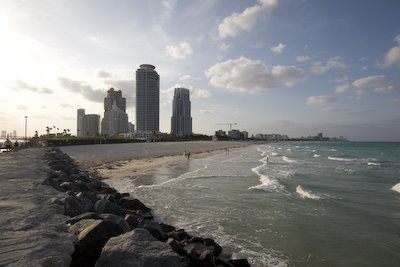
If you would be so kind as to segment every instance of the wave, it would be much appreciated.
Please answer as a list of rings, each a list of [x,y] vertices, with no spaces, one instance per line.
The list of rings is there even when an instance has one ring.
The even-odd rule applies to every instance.
[[[370,166],[379,166],[382,164],[380,163],[372,162],[368,162],[367,165]]]
[[[305,199],[307,198],[310,199],[319,200],[321,197],[315,194],[310,191],[308,191],[304,189],[299,185],[296,188],[296,194],[297,192],[300,196],[301,197]]]
[[[312,149],[312,152],[316,152],[315,148],[313,151]]]
[[[322,156],[318,154],[314,154],[313,157],[315,158],[320,157]]]
[[[259,161],[265,164],[269,163],[269,158],[270,157],[266,156],[261,159]]]
[[[265,164],[264,164],[257,167],[250,169],[260,177],[259,181],[262,182],[258,185],[249,187],[248,189],[250,190],[255,189],[265,191],[273,191],[275,192],[283,190],[283,185],[282,185],[276,180],[270,178],[269,176],[261,174],[260,171],[262,169],[267,165]]]
[[[390,189],[397,192],[400,193],[400,183],[399,183],[395,185]]]
[[[351,158],[350,158],[334,157],[328,156],[328,159],[338,161],[344,161],[348,162],[356,160]]]
[[[293,159],[291,159],[285,156],[283,156],[282,159],[283,160],[288,163],[297,163],[297,161]]]
[[[285,150],[290,151],[292,150],[289,148]]]
[[[331,151],[338,151],[335,149],[331,149]]]
[[[272,152],[271,155],[272,156],[278,156],[280,154],[276,152]]]

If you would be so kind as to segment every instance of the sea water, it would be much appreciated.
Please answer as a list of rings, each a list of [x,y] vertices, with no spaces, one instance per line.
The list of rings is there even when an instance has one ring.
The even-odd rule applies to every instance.
[[[197,235],[213,237],[236,258],[246,257],[255,266],[400,266],[400,143],[340,142],[285,142],[253,146],[201,159],[192,159],[182,164],[163,166],[142,176],[134,176],[120,180],[107,180],[109,184],[124,192],[129,192],[153,208],[156,215],[164,221],[182,228]]]

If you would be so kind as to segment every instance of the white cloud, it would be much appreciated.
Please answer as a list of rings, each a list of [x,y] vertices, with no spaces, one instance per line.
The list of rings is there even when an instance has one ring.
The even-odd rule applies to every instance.
[[[278,0],[260,0],[257,4],[247,8],[243,12],[239,13],[235,12],[229,16],[223,19],[223,21],[219,24],[218,28],[219,36],[222,38],[230,37],[234,37],[243,31],[250,31],[262,17],[266,12],[277,6]]]
[[[382,61],[376,63],[381,68],[386,68],[396,64],[400,64],[400,35],[399,35],[395,37],[394,40],[397,44],[397,45],[391,48],[384,56]]]
[[[384,102],[395,104],[400,104],[400,98],[395,98],[393,99],[389,99]]]
[[[60,103],[60,106],[64,108],[73,108],[73,105],[72,105],[68,103]]]
[[[338,85],[335,89],[335,93],[343,93],[348,91],[351,87],[349,83],[343,83],[345,84]]]
[[[347,65],[342,61],[340,57],[332,57],[325,62],[321,62],[321,61],[314,63],[312,67],[311,66],[311,71],[312,73],[320,75],[325,73],[332,69],[343,69],[347,68]]]
[[[191,75],[186,74],[181,76],[177,79],[180,81],[187,81],[192,79]]]
[[[17,108],[21,110],[27,110],[27,107],[24,105],[18,105]]]
[[[97,89],[93,89],[90,85],[86,84],[85,82],[72,80],[64,77],[58,77],[59,82],[61,87],[69,91],[80,94],[89,100],[95,102],[103,102],[103,100],[106,94],[101,90]]]
[[[184,59],[186,58],[193,53],[193,49],[191,48],[190,44],[186,42],[183,42],[176,46],[174,45],[168,45],[166,48],[166,54],[176,59]]]
[[[296,61],[300,62],[304,62],[309,60],[311,58],[307,55],[301,55],[296,57]]]
[[[111,73],[110,73],[105,70],[100,69],[99,71],[98,69],[97,75],[98,77],[103,78],[108,78],[112,76]]]
[[[273,47],[271,47],[271,51],[276,54],[281,54],[286,47],[286,45],[282,43],[279,43],[279,44]]]
[[[293,66],[284,66],[278,65],[272,68],[271,72],[269,67],[259,60],[253,60],[242,56],[242,57],[236,59],[232,59],[222,62],[216,64],[205,71],[205,75],[209,78],[209,83],[214,86],[226,89],[227,90],[237,92],[266,91],[273,88],[276,81],[281,82],[287,86],[291,86],[301,81],[305,80],[304,74],[302,70]]]
[[[321,111],[326,112],[343,112],[348,110],[344,108],[334,107],[325,107],[321,109]]]
[[[230,48],[231,45],[224,43],[223,43],[219,45],[219,49],[222,50],[228,50],[226,49]]]
[[[274,76],[274,78],[278,80],[284,84],[284,85],[289,87],[294,85],[300,82],[305,81],[306,78],[303,70],[294,66],[287,66],[277,65],[272,68],[272,73]]]
[[[337,100],[337,97],[330,95],[323,95],[319,96],[310,96],[307,100],[307,105],[320,105],[328,103],[331,103]]]
[[[383,93],[398,91],[400,88],[400,82],[389,77],[384,75],[370,75],[372,76],[368,76],[355,80],[352,84],[355,90],[359,92],[363,92],[364,89],[372,88],[374,92]]]
[[[211,96],[211,93],[207,90],[195,87],[190,85],[180,84],[175,84],[175,85],[165,90],[160,91],[160,101],[162,105],[164,105],[172,103],[175,88],[184,88],[189,89],[190,93],[190,98],[193,99],[207,98]]]
[[[36,86],[30,85],[20,80],[16,80],[13,86],[12,85],[12,89],[17,90],[25,90],[41,94],[52,94],[54,91],[48,88],[44,87],[40,87],[40,88]]]

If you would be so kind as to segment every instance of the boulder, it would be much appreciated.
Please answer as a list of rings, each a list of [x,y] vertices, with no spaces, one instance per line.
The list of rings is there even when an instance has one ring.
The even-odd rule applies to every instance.
[[[130,225],[131,229],[137,228],[142,221],[141,218],[140,218],[136,215],[130,214],[126,214],[124,219],[125,219],[126,222]]]
[[[91,201],[93,202],[91,203],[96,203],[98,199],[98,198],[95,192],[91,191],[82,191],[84,192],[80,192],[75,195],[79,198],[82,196],[90,200]]]
[[[232,259],[228,261],[232,266],[237,267],[249,267],[251,266],[248,261],[247,259]]]
[[[143,228],[147,230],[148,230],[149,233],[157,239],[164,242],[167,241],[168,237],[165,233],[161,228],[159,224],[155,222],[147,222],[141,227]]]
[[[69,225],[68,232],[76,236],[78,236],[80,232],[81,232],[86,228],[97,220],[98,219],[92,218],[85,218],[87,219],[83,219],[76,222],[70,226]]]
[[[180,255],[185,255],[185,251],[183,249],[183,245],[179,242],[172,238],[168,238],[168,241],[167,239],[166,244],[170,245],[171,249]]]
[[[84,210],[82,203],[82,201],[75,196],[72,195],[68,195],[65,199],[64,204],[65,210],[65,214],[70,216],[73,217],[82,213],[86,211],[87,210]]]
[[[192,243],[188,244],[183,248],[186,254],[192,259],[198,260],[201,254],[202,254],[207,251],[208,251],[213,254],[213,247],[208,247],[201,243]]]
[[[137,210],[150,211],[151,209],[149,208],[139,200],[134,198],[128,197],[124,197],[120,200],[124,207],[125,208],[131,210]]]
[[[155,267],[175,267],[182,266],[181,258],[173,251],[169,245],[158,241],[145,229],[139,228],[119,236],[111,238],[104,247],[96,264],[96,267],[105,267],[111,266],[120,267],[124,266],[139,267],[146,267],[150,266]]]
[[[208,250],[206,250],[199,256],[198,261],[198,265],[202,267],[215,267],[216,265],[214,260],[214,256],[212,252]]]
[[[50,178],[50,177],[46,179],[42,182],[43,185],[47,185],[52,187],[58,191],[63,192],[67,191],[66,190],[60,186],[58,180],[54,178]]]
[[[119,226],[110,221],[96,220],[85,227],[79,234],[75,243],[75,250],[72,255],[72,259],[71,266],[93,266],[98,258],[104,245],[105,245],[110,238],[119,235],[123,233]]]
[[[76,186],[75,182],[70,182],[66,181],[68,182],[63,182],[60,184],[60,188],[61,187],[66,191],[70,191],[79,192],[80,190],[80,188]]]
[[[101,219],[112,222],[120,227],[123,233],[125,233],[131,230],[131,228],[129,224],[121,217],[110,213],[104,213],[99,215]]]
[[[189,235],[186,231],[182,229],[179,229],[168,233],[168,236],[174,239],[179,241],[190,240],[192,236]]]
[[[75,185],[82,191],[89,191],[91,190],[90,186],[86,183],[80,180],[75,180]]]
[[[66,221],[68,225],[69,224],[74,224],[78,222],[79,221],[86,219],[94,219],[96,220],[100,218],[98,215],[93,212],[87,212],[80,214]]]
[[[162,230],[166,233],[168,233],[176,230],[177,229],[173,226],[167,224],[161,223],[159,223],[160,226]]]
[[[96,202],[94,207],[95,211],[97,214],[106,213],[110,213],[121,216],[124,215],[125,215],[126,211],[117,204],[112,202],[107,199],[109,198],[102,198]]]

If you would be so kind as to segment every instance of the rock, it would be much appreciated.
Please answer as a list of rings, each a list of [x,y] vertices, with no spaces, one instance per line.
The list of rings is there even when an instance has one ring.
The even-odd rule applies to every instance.
[[[173,250],[174,251],[180,255],[184,255],[185,253],[185,251],[183,249],[183,245],[179,242],[175,240],[172,238],[167,238],[169,239],[165,242],[169,245],[170,245]]]
[[[77,194],[76,195],[79,199],[82,196],[90,200],[91,201],[93,202],[91,203],[96,203],[98,199],[98,198],[95,192],[91,191],[83,191],[85,192],[80,192]]]
[[[81,231],[78,236],[77,240],[75,244],[75,250],[72,256],[72,261],[71,266],[93,266],[98,258],[104,245],[105,245],[110,238],[119,235],[123,233],[119,226],[111,222],[112,221],[95,220]]]
[[[84,197],[83,194],[79,194],[79,192],[76,197],[81,201],[81,205],[82,205],[83,212],[92,211],[93,211],[94,206],[92,201]]]
[[[161,223],[159,223],[160,226],[162,230],[166,233],[168,233],[176,230],[177,229],[173,226],[167,224]]]
[[[110,221],[117,225],[121,228],[122,232],[125,233],[131,230],[131,228],[129,224],[121,217],[110,213],[104,213],[99,215],[103,220]]]
[[[247,259],[230,259],[232,260],[227,261],[235,267],[249,267],[251,266],[248,261]]]
[[[61,187],[66,191],[72,191],[76,192],[80,191],[80,188],[77,187],[74,182],[63,182],[60,184],[60,188]]]
[[[150,266],[155,267],[175,267],[182,266],[181,259],[171,248],[169,245],[158,241],[145,229],[139,228],[116,237],[111,238],[104,247],[96,264],[96,267],[116,266],[117,267],[127,266],[138,267],[146,267]]]
[[[222,248],[219,244],[215,243],[215,241],[214,240],[209,238],[205,238],[202,243],[209,247],[214,247],[214,249],[213,253],[215,256],[219,256],[222,252]]]
[[[131,210],[137,210],[150,211],[151,209],[149,208],[139,200],[134,198],[126,197],[125,197],[121,199],[121,203],[123,203],[124,208]]]
[[[165,233],[161,228],[159,224],[155,222],[148,222],[141,228],[143,228],[149,231],[149,233],[157,239],[163,242],[167,241],[168,237]]]
[[[75,185],[82,191],[90,191],[91,189],[88,185],[88,184],[80,180],[75,180]]]
[[[200,237],[192,236],[194,237],[190,238],[189,243],[203,243],[205,239]]]
[[[86,219],[96,219],[94,220],[101,218],[98,215],[93,212],[86,212],[81,214],[80,214],[66,221],[69,224],[74,224],[78,222],[79,221]]]
[[[126,213],[124,220],[125,218],[125,221],[129,224],[132,229],[137,228],[142,221],[137,215],[127,214]]]
[[[168,236],[174,239],[179,241],[190,240],[192,236],[191,236],[184,231],[186,230],[180,229],[178,230],[173,231],[169,233],[168,232]]]
[[[214,267],[216,266],[214,260],[214,256],[212,252],[208,250],[205,250],[199,257],[198,262],[200,266],[205,267]]]
[[[126,211],[122,208],[118,206],[119,205],[110,201],[106,198],[102,198],[95,203],[95,208],[94,206],[95,211],[97,214],[106,213],[111,213],[117,215],[121,215],[119,216],[125,215]]]
[[[202,254],[207,251],[208,251],[213,254],[213,249],[212,247],[208,247],[201,243],[192,243],[188,244],[183,248],[186,254],[192,259],[193,259],[197,260],[200,256]]]
[[[48,178],[42,182],[43,185],[47,185],[52,187],[58,191],[63,192],[67,191],[66,190],[60,186],[58,180],[57,180],[54,178]]]
[[[78,236],[80,232],[81,232],[86,228],[97,220],[98,219],[91,218],[87,218],[89,219],[83,219],[78,221],[72,225],[68,227],[68,232],[75,235],[76,236]]]
[[[70,216],[73,217],[82,213],[86,211],[83,209],[82,202],[81,200],[74,196],[73,196],[70,195],[66,197],[64,202],[65,210],[65,214]]]

